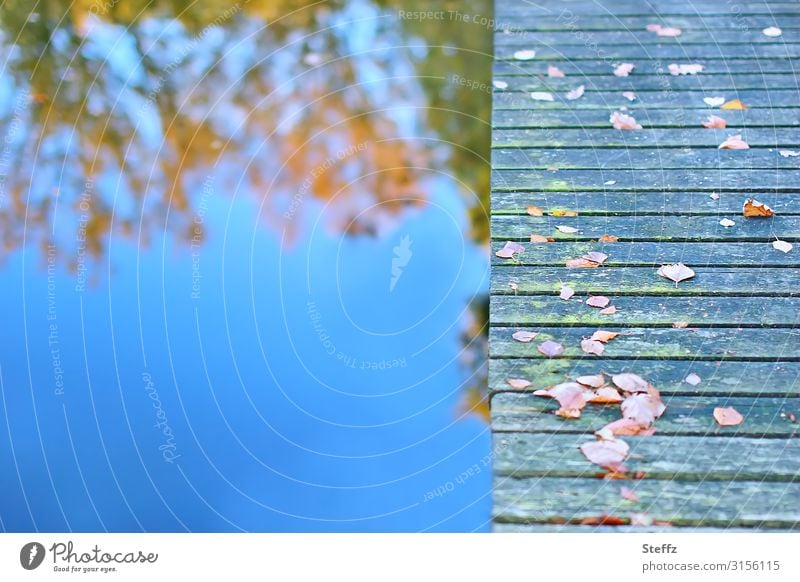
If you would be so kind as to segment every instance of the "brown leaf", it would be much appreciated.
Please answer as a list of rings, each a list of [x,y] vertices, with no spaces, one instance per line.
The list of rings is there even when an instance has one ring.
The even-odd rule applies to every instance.
[[[536,234],[532,234],[530,237],[530,242],[535,243],[548,243],[555,242],[555,238],[546,237]]]
[[[754,199],[747,199],[743,205],[743,215],[746,217],[770,217],[774,216],[774,212],[769,206]]]
[[[702,125],[707,128],[726,128],[727,123],[725,119],[715,115],[709,115],[707,121],[703,122]]]
[[[624,472],[627,470],[622,463],[628,457],[629,447],[624,441],[616,439],[598,440],[587,442],[579,447],[584,456],[592,463],[612,471],[619,472]]]
[[[533,332],[521,330],[512,333],[512,338],[517,341],[525,343],[528,343],[538,335],[538,332]]]
[[[729,137],[721,144],[720,143],[719,149],[749,149],[749,145],[744,141],[742,139],[741,135],[737,134]]]
[[[626,519],[617,516],[603,515],[598,516],[594,516],[583,518],[580,523],[580,525],[589,526],[622,526],[626,525]]]
[[[655,431],[651,428],[640,423],[632,419],[626,418],[621,418],[604,426],[598,433],[609,434],[613,436],[651,436]]]
[[[506,383],[513,388],[521,390],[529,387],[533,384],[529,381],[524,379],[518,379],[510,378],[506,379]]]
[[[565,77],[565,73],[557,67],[553,65],[549,65],[547,71],[548,77],[558,78]]]
[[[599,237],[598,241],[601,242],[606,242],[611,243],[618,242],[619,238],[617,236],[606,234],[604,234]]]
[[[547,340],[541,344],[537,347],[538,351],[544,355],[550,357],[554,357],[563,354],[565,348],[561,344],[553,341]]]
[[[607,386],[597,389],[593,398],[588,399],[590,402],[598,404],[613,404],[622,402],[623,398],[616,389]]]
[[[543,216],[544,214],[541,208],[538,207],[533,205],[529,205],[527,208],[527,213],[531,216]]]
[[[575,381],[583,385],[588,386],[595,388],[599,388],[603,386],[606,382],[604,374],[600,373],[601,374],[579,376]]]
[[[657,274],[673,281],[677,283],[691,278],[695,276],[695,272],[689,267],[681,263],[669,265],[663,265],[658,269]]]
[[[563,300],[569,300],[574,294],[575,293],[573,289],[569,287],[565,286],[563,286],[560,291],[559,298]]]
[[[748,108],[740,99],[736,99],[723,104],[720,107],[720,109],[725,110],[744,110]]]
[[[587,299],[586,304],[592,307],[599,308],[605,308],[610,302],[610,298],[603,296],[592,296]]]
[[[627,487],[622,486],[620,490],[620,494],[623,499],[634,502],[639,502],[639,496],[631,489]]]
[[[643,378],[637,374],[629,373],[620,373],[612,376],[612,382],[618,387],[627,392],[645,392],[650,388],[650,384]]]
[[[720,426],[733,426],[741,424],[745,418],[734,408],[732,407],[716,407],[713,412],[713,416]]]
[[[661,416],[666,409],[665,405],[660,400],[646,393],[637,393],[626,398],[621,405],[621,409],[624,417],[632,420],[643,426],[650,426]]]
[[[642,126],[631,116],[618,112],[613,112],[611,115],[609,120],[614,128],[620,130],[635,130],[642,129]]]
[[[601,342],[606,343],[611,340],[619,336],[620,333],[603,330],[599,330],[594,332],[590,339]]]
[[[617,312],[617,308],[615,306],[611,305],[606,308],[600,310],[599,313],[603,315],[612,315],[616,313]]]
[[[600,356],[603,352],[605,348],[603,343],[595,340],[589,339],[583,339],[581,342],[581,348],[584,352],[588,354],[592,354]]]
[[[622,63],[615,67],[614,71],[614,75],[620,77],[627,77],[634,69],[636,65],[629,63]]]
[[[496,256],[503,258],[513,258],[515,254],[520,253],[524,251],[524,248],[520,243],[510,241],[505,243],[504,247],[496,252]]]

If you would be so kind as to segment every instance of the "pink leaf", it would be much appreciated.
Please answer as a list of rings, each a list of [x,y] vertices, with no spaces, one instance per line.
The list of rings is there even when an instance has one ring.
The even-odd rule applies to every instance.
[[[663,27],[656,31],[659,37],[676,37],[681,35],[682,33],[681,29],[672,27]]]
[[[584,85],[581,85],[576,88],[570,91],[566,95],[567,100],[574,100],[578,99],[584,95],[585,89]]]
[[[580,446],[581,453],[592,463],[612,471],[617,472],[626,470],[623,464],[628,455],[629,447],[626,442],[616,439],[598,440],[585,443]]]
[[[700,64],[668,64],[668,69],[671,74],[675,76],[680,75],[694,75],[704,70],[704,66]]]
[[[729,137],[721,144],[720,143],[719,149],[749,149],[749,145],[744,141],[742,140],[741,135],[734,135]]]
[[[586,304],[592,307],[599,308],[603,308],[607,306],[610,302],[610,298],[603,296],[593,296],[586,300]]]
[[[618,112],[611,113],[611,115],[609,120],[614,128],[620,130],[631,130],[642,129],[642,126],[631,116]]]
[[[703,126],[707,128],[726,128],[727,123],[725,119],[715,115],[709,115],[707,121],[703,122]]]
[[[733,407],[718,407],[713,410],[713,415],[716,421],[722,426],[733,426],[741,424],[745,418]]]
[[[650,384],[643,378],[637,374],[629,373],[620,373],[612,376],[612,382],[621,389],[630,392],[645,392],[650,388]]]
[[[520,253],[524,251],[524,248],[520,243],[510,241],[505,243],[504,247],[496,252],[496,256],[502,258],[513,258],[515,254]]]
[[[681,263],[669,265],[662,265],[657,272],[658,275],[671,280],[677,283],[691,278],[695,276],[695,272],[689,267]]]
[[[548,76],[556,78],[565,77],[565,73],[558,68],[558,67],[551,65],[549,65],[547,71]]]
[[[606,383],[604,374],[600,373],[595,375],[586,375],[576,378],[576,382],[588,386],[595,388],[600,388]]]
[[[605,348],[603,343],[595,340],[589,339],[583,339],[581,342],[581,347],[584,352],[588,354],[592,354],[600,356],[603,352]]]
[[[621,497],[629,501],[635,502],[639,502],[639,497],[633,490],[627,487],[622,486],[620,492]]]
[[[506,379],[506,383],[513,388],[521,390],[527,388],[533,384],[529,381],[524,379],[518,379],[510,378]]]
[[[533,332],[521,330],[513,333],[512,338],[517,341],[525,343],[528,343],[538,335],[538,332]]]
[[[538,346],[537,348],[539,352],[548,357],[554,357],[563,354],[565,348],[560,344],[553,341],[547,340]]]
[[[614,75],[620,77],[627,77],[634,69],[636,65],[629,63],[623,63],[615,67],[614,71]]]
[[[561,288],[559,297],[563,300],[569,300],[574,294],[575,293],[573,289],[569,287],[565,286]]]

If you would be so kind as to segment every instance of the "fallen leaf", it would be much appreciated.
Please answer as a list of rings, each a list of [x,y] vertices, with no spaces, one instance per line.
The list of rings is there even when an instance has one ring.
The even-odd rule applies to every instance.
[[[566,234],[573,234],[579,232],[579,229],[569,226],[563,225],[559,225],[555,227],[558,231],[559,231]]]
[[[634,69],[636,65],[629,63],[622,63],[615,67],[614,71],[614,75],[620,77],[627,77]]]
[[[703,122],[702,125],[707,128],[726,128],[727,124],[725,119],[715,115],[709,115],[707,121]]]
[[[679,328],[677,329],[687,328],[689,324],[689,322],[685,321],[677,321],[672,324],[673,329],[674,328]]]
[[[558,78],[565,77],[565,73],[558,68],[558,67],[552,65],[548,65],[547,73],[549,77]]]
[[[599,267],[599,263],[587,259],[583,257],[579,258],[569,259],[564,263],[567,268],[595,268]]]
[[[575,291],[571,288],[566,286],[563,286],[560,291],[559,298],[563,300],[568,300],[573,296],[574,296]]]
[[[604,234],[599,237],[598,241],[601,242],[610,242],[608,243],[618,242],[619,238],[617,236],[606,234]]]
[[[584,352],[588,354],[592,354],[600,356],[605,350],[604,344],[598,341],[590,339],[583,339],[581,342],[581,348]]]
[[[530,60],[536,57],[536,52],[533,50],[520,50],[513,53],[513,58],[517,60]]]
[[[672,27],[663,27],[656,31],[658,36],[663,37],[676,37],[681,35],[682,33],[681,29]]]
[[[748,108],[741,100],[737,99],[725,103],[721,105],[720,109],[727,110],[744,110]]]
[[[579,215],[576,211],[556,209],[549,212],[550,216],[561,217],[574,217]]]
[[[740,134],[739,134],[728,137],[722,144],[718,145],[719,149],[749,149],[749,145],[744,141],[742,139]]]
[[[609,440],[598,440],[587,442],[580,446],[581,453],[592,463],[615,472],[622,472],[627,471],[622,462],[628,457],[629,447],[624,441],[616,439]]]
[[[780,251],[787,253],[791,251],[793,247],[791,243],[781,240],[777,240],[772,243],[773,248]]]
[[[559,171],[559,168],[555,167],[549,167],[545,169],[548,171],[555,172]]]
[[[586,304],[592,307],[599,308],[603,308],[607,306],[610,302],[610,298],[603,296],[592,296],[587,299]]]
[[[532,234],[530,237],[530,242],[535,243],[546,243],[555,242],[555,239],[549,237],[541,236],[543,235]]]
[[[586,517],[581,520],[580,525],[589,526],[622,526],[626,525],[625,519],[617,516],[603,515],[595,516]]]
[[[598,389],[593,397],[588,401],[598,404],[613,404],[622,402],[623,398],[618,391],[611,387],[606,386]]]
[[[580,376],[576,378],[576,382],[580,384],[594,388],[599,388],[605,385],[606,381],[604,374],[600,373],[595,375],[588,375]]]
[[[518,288],[518,284],[514,282],[510,282],[512,283],[509,283],[509,287],[514,291],[516,292]]]
[[[633,130],[642,129],[642,126],[636,122],[634,117],[618,112],[613,112],[610,117],[610,121],[615,129],[622,130]]]
[[[554,97],[553,97],[552,93],[546,92],[530,92],[530,98],[537,101],[554,101]]]
[[[647,25],[646,26],[646,30],[649,32],[657,32],[663,27],[659,24],[649,24]]]
[[[562,407],[555,411],[555,415],[566,418],[570,418],[575,419],[580,418],[581,414],[581,409],[569,408],[564,408]]]
[[[735,225],[734,221],[727,218],[723,218],[725,219],[720,220],[719,224],[724,227],[731,227]]]
[[[722,106],[725,102],[725,98],[721,97],[707,97],[702,100],[707,104],[712,107],[717,107]]]
[[[624,417],[632,420],[644,426],[650,426],[661,416],[666,409],[665,405],[658,399],[647,393],[637,393],[629,396],[622,402],[621,409]]]
[[[762,30],[762,32],[765,36],[774,38],[782,36],[782,31],[779,27],[771,26]]]
[[[698,374],[692,372],[692,373],[688,374],[684,380],[684,382],[685,382],[693,386],[696,386],[701,383],[701,379]]]
[[[616,180],[609,180],[603,183],[607,186],[614,185],[617,183]]]
[[[498,89],[501,90],[507,89],[508,85],[507,82],[499,80],[494,80],[493,82],[493,86]]]
[[[639,512],[629,513],[630,525],[633,526],[648,527],[653,524],[653,520],[647,514]]]
[[[714,192],[712,192],[709,196],[712,200],[716,200],[715,201],[720,199],[720,195],[718,193]]]
[[[544,214],[541,208],[537,207],[538,206],[529,205],[527,208],[527,213],[531,216],[543,216]]]
[[[664,265],[658,269],[657,274],[673,281],[677,284],[682,281],[689,279],[695,276],[695,272],[689,267],[681,263]]]
[[[735,426],[741,424],[745,418],[733,407],[718,407],[713,410],[713,415],[718,424],[722,426]]]
[[[779,150],[779,154],[783,157],[796,157],[800,156],[800,151],[786,150]]]
[[[520,342],[527,343],[533,340],[538,334],[538,332],[533,332],[520,330],[513,333],[512,336],[513,339]]]
[[[614,339],[620,335],[618,332],[614,332],[603,330],[599,330],[594,332],[590,339],[604,343]]]
[[[620,490],[620,496],[624,499],[634,502],[639,502],[639,496],[631,489],[627,487],[622,486]]]
[[[603,315],[612,315],[616,313],[618,309],[614,306],[612,305],[600,310],[599,313]]]
[[[608,424],[597,432],[604,435],[621,436],[652,436],[655,431],[651,427],[643,425],[634,420],[627,418],[622,418]]]
[[[704,66],[700,64],[671,64],[667,66],[670,74],[675,76],[682,75],[694,75],[704,70]]]
[[[581,85],[565,94],[568,100],[574,100],[578,99],[584,95],[585,89],[584,85]]]
[[[601,252],[591,251],[587,253],[581,258],[600,264],[604,263],[608,259],[608,255]]]
[[[580,417],[580,410],[584,408],[589,400],[594,395],[591,391],[577,383],[573,382],[567,382],[552,387],[547,390],[548,396],[558,401],[560,408],[556,414],[570,418],[576,418]]]
[[[506,379],[506,383],[513,388],[521,390],[527,388],[533,384],[529,381],[524,379],[518,379],[510,378]]]
[[[775,214],[769,206],[754,199],[747,199],[743,205],[743,215],[746,217],[771,217]]]
[[[627,91],[622,93],[622,97],[623,96],[630,101],[635,101],[637,97],[635,93],[630,91]]]
[[[524,251],[524,248],[520,243],[510,241],[505,243],[504,247],[495,253],[497,257],[504,258],[513,258],[515,254],[520,253]]]
[[[645,379],[638,375],[633,373],[622,373],[618,374],[612,375],[612,382],[621,389],[628,392],[645,392],[652,386]]]
[[[553,341],[547,340],[538,346],[537,348],[539,352],[548,357],[554,357],[563,354],[565,348],[560,344]]]

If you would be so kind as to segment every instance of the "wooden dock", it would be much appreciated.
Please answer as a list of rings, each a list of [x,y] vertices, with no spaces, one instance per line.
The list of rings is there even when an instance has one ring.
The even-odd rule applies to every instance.
[[[492,251],[490,377],[494,463],[494,519],[496,531],[563,531],[695,529],[800,529],[800,173],[800,3],[765,0],[732,3],[724,0],[562,0],[556,2],[496,0],[492,177]],[[629,436],[595,432],[624,415],[620,404],[585,404],[578,419],[556,416],[559,401],[533,392],[602,372],[624,400],[636,394],[615,387],[612,374],[637,373],[657,390],[667,410],[652,424],[655,434]],[[622,469],[592,464],[579,448],[584,443],[612,439],[630,446]],[[582,341],[600,329],[619,333],[599,356],[582,350]],[[661,266],[680,263],[692,268],[695,276],[677,283],[656,273]],[[748,198],[770,206],[774,217],[744,217],[742,207]],[[714,409],[735,408],[745,419],[738,425],[720,425]],[[594,251],[608,256],[597,266],[572,267],[565,265]],[[610,118],[614,112],[633,117],[641,129],[614,129]],[[585,304],[590,296],[607,296],[615,314]],[[563,355],[544,355],[538,347],[547,340],[563,345]],[[738,134],[750,149],[720,149],[721,143]],[[510,240],[525,248],[506,259],[496,255]],[[725,119],[727,128],[707,128],[702,125],[712,115]],[[530,342],[514,340],[517,330],[538,333]],[[620,64],[636,67],[626,77],[614,74]],[[777,240],[794,245],[787,253],[773,246]],[[566,96],[583,85],[582,97]]]

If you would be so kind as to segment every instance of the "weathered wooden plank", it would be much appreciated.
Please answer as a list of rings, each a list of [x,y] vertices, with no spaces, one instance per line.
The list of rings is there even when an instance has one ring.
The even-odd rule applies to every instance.
[[[722,4],[717,0],[694,0],[690,3],[678,3],[665,0],[651,0],[646,3],[634,0],[599,0],[589,3],[578,0],[566,0],[554,5],[546,3],[523,2],[519,3],[498,3],[495,10],[497,18],[513,17],[518,25],[523,19],[536,23],[540,17],[556,17],[579,26],[582,22],[595,16],[610,20],[623,16],[643,16],[664,18],[668,16],[711,16],[724,14],[731,20],[738,23],[738,16],[759,15],[775,17],[782,15],[792,16],[797,14],[797,5],[793,2],[770,2],[760,1],[734,5],[730,7]]]
[[[701,74],[706,77],[714,75],[765,74],[793,73],[796,69],[796,62],[791,58],[754,58],[750,57],[719,60],[703,61],[704,69]],[[616,64],[611,60],[590,59],[588,60],[561,60],[556,64],[568,76],[611,75]],[[546,75],[549,62],[538,60],[529,61],[494,61],[493,68],[495,78],[517,75],[527,76]],[[631,78],[642,78],[653,74],[659,66],[649,59],[638,59],[639,67]],[[664,66],[663,61],[660,66]]]
[[[647,91],[663,91],[667,85],[676,91],[690,90],[699,91],[732,92],[747,89],[761,89],[768,90],[773,87],[796,87],[798,83],[797,76],[790,74],[769,74],[712,75],[706,76],[702,74],[670,77],[667,81],[663,74],[622,77],[613,76],[609,70],[609,76],[595,76],[571,75],[566,77],[502,76],[494,78],[504,82],[508,85],[503,91],[514,91],[529,92],[534,91],[567,92],[580,85],[584,85],[586,91],[632,91],[636,92]],[[620,95],[617,101],[620,105],[628,105],[630,101]]]
[[[607,344],[602,358],[584,353],[580,346],[581,339],[590,336],[599,327],[532,327],[520,326],[516,329],[539,332],[535,342],[521,343],[511,339],[511,330],[506,327],[491,327],[489,335],[491,357],[542,359],[546,357],[537,350],[537,344],[549,339],[564,345],[564,358],[584,359],[602,362],[615,358],[628,359],[688,359],[708,361],[717,361],[728,358],[740,360],[793,361],[800,359],[800,329],[770,328],[695,328],[691,329],[639,328],[617,328],[623,334]]]
[[[776,39],[763,34],[761,29],[725,30],[682,29],[681,36],[670,40],[648,31],[642,27],[637,29],[592,31],[585,34],[578,34],[572,30],[557,31],[523,30],[516,29],[513,34],[507,34],[502,31],[495,32],[494,37],[495,47],[510,47],[529,46],[535,49],[537,46],[560,47],[585,44],[586,40],[599,47],[625,47],[631,45],[646,47],[662,46],[672,43],[689,48],[699,44],[704,47],[722,45],[736,45],[741,51],[743,47],[755,47],[755,51],[761,51],[761,45],[770,45],[800,42],[800,32],[787,29],[781,37]]]
[[[800,398],[740,397],[715,396],[709,397],[693,397],[675,396],[663,398],[668,409],[655,425],[657,435],[730,436],[783,436],[787,438],[800,435],[800,423],[791,421],[787,413],[797,415],[800,411]],[[562,433],[592,434],[607,424],[621,418],[620,406],[600,405],[587,405],[579,419],[565,419],[554,414],[559,406],[555,400],[523,393],[500,393],[493,396],[491,403],[494,432]],[[734,426],[720,426],[713,417],[713,410],[718,407],[733,407],[746,418],[741,425]]]
[[[524,11],[509,11],[503,8],[501,15],[497,20],[495,29],[497,34],[521,36],[525,31],[550,32],[582,32],[629,31],[645,31],[648,24],[659,23],[680,28],[685,34],[691,31],[705,33],[708,40],[719,31],[745,32],[753,29],[759,32],[765,28],[776,24],[775,17],[770,15],[744,15],[739,19],[735,19],[728,15],[715,14],[709,15],[683,15],[670,17],[668,22],[663,22],[661,18],[654,19],[652,15],[644,16],[621,16],[613,14],[602,17],[583,17],[574,21],[559,15],[559,10],[552,15],[541,15],[533,19],[527,17],[528,13]],[[800,28],[800,17],[795,14],[783,14],[780,19],[780,27],[785,31]]]
[[[755,109],[740,111],[722,111],[710,108],[706,111],[656,110],[648,110],[640,123],[652,128],[700,128],[710,114],[721,116],[726,120],[729,129],[736,128],[756,128],[765,127],[772,128],[800,126],[800,109]],[[609,112],[600,110],[582,110],[576,111],[554,110],[536,110],[524,112],[519,110],[501,110],[495,112],[492,123],[496,129],[525,128],[590,128],[609,129]],[[616,102],[621,106],[627,105],[628,100],[620,94]],[[795,160],[795,168],[799,163]]]
[[[753,300],[753,295],[741,289],[745,296],[725,296],[715,293],[711,296],[692,297],[628,296],[618,298],[615,303],[620,311],[613,316],[599,314],[599,309],[586,309],[586,295],[576,295],[567,301],[554,296],[492,295],[491,300],[492,325],[575,325],[671,327],[674,322],[687,322],[692,326],[754,326],[791,327],[800,324],[800,297],[771,297],[767,299]],[[800,275],[794,278],[800,285]]]
[[[744,199],[741,194],[725,193],[712,198],[708,192],[689,192],[683,191],[661,192],[536,192],[495,190],[492,199],[492,214],[527,215],[527,208],[531,205],[538,207],[547,215],[567,211],[578,212],[582,215],[612,215],[616,216],[658,214],[690,214],[722,217],[741,214]],[[779,215],[786,216],[800,213],[800,193],[784,192],[780,193],[759,193],[758,200],[767,204]]]
[[[702,216],[608,216],[544,217],[498,215],[491,218],[492,236],[493,240],[529,240],[532,233],[567,241],[595,240],[604,234],[614,235],[623,240],[680,241],[772,241],[778,238],[793,241],[800,239],[800,219],[796,216],[777,216],[769,218],[748,219],[737,217],[736,225],[731,228],[722,227],[714,217]],[[556,230],[556,225],[580,229],[577,233],[566,233]]]
[[[572,524],[561,525],[535,522],[526,523],[524,519],[519,523],[508,523],[500,521],[494,523],[492,529],[493,533],[540,533],[544,534],[565,533],[593,534],[602,533],[682,533],[752,533],[765,531],[776,532],[791,532],[796,530],[789,528],[772,527],[768,529],[761,527],[710,527],[694,524],[683,525],[679,523],[670,525],[656,526],[634,526],[630,525],[614,526],[599,526]],[[503,515],[498,515],[498,520],[506,519]]]
[[[781,482],[692,482],[645,480],[624,482],[625,486],[635,491],[639,498],[637,503],[621,498],[619,481],[591,479],[517,478],[499,477],[494,484],[495,520],[502,523],[544,523],[556,521],[579,523],[582,519],[606,515],[619,516],[629,521],[631,513],[644,513],[653,519],[679,526],[709,525],[724,528],[739,527],[800,529],[800,513],[797,502],[800,498],[800,484]],[[601,528],[605,530],[619,529],[643,532],[645,528]],[[681,449],[680,443],[673,442],[664,446]]]
[[[722,396],[795,397],[800,396],[800,362],[756,362],[725,360],[721,362],[685,360],[654,360],[642,361],[630,359],[613,360],[525,359],[492,359],[489,366],[489,387],[491,392],[516,391],[505,380],[509,378],[528,379],[532,385],[523,391],[530,392],[541,389],[585,375],[596,374],[602,371],[609,374],[632,372],[641,375],[658,388],[663,397],[670,395],[701,396],[718,395]],[[692,372],[700,375],[702,382],[695,386],[683,381]],[[794,415],[800,418],[798,411],[793,410]]]
[[[515,262],[497,257],[495,253],[505,244],[500,240],[491,243],[492,266],[508,267],[514,272],[519,266],[562,267],[568,259],[582,256],[591,251],[603,252],[609,256],[603,265],[609,267],[634,266],[656,268],[667,263],[681,262],[697,267],[765,267],[784,266],[796,268],[800,267],[800,252],[775,252],[770,243],[674,243],[656,242],[604,243],[591,242],[559,243],[526,243],[527,251],[519,255]]]
[[[700,169],[710,172],[722,169],[800,169],[800,158],[780,156],[778,149],[757,149],[739,150],[735,156],[728,155],[728,151],[716,148],[645,148],[606,150],[550,148],[505,148],[499,147],[492,150],[492,166],[494,170],[514,169],[545,170],[549,168],[570,169],[628,169],[649,170]]]
[[[622,84],[620,91],[588,91],[579,99],[573,101],[567,100],[564,93],[555,93],[553,102],[532,100],[527,93],[502,91],[493,93],[493,106],[496,111],[506,109],[531,111],[601,109],[611,112],[621,107],[620,93],[626,90]],[[699,109],[706,111],[710,107],[702,100],[706,97],[716,96],[714,91],[712,95],[705,91],[665,91],[637,91],[637,100],[626,105],[633,114],[645,115],[641,110],[655,108],[678,108],[682,110]],[[724,96],[730,99],[739,98],[750,108],[800,108],[800,92],[796,87],[791,88],[774,88],[768,91],[762,90],[742,90]]]
[[[672,62],[686,63],[699,61],[703,63],[711,60],[748,57],[762,58],[795,58],[800,56],[800,44],[796,43],[781,42],[772,44],[748,45],[740,46],[729,44],[692,44],[666,43],[649,46],[633,45],[597,45],[597,50],[588,49],[577,37],[574,45],[548,46],[534,42],[514,41],[512,34],[510,43],[495,47],[495,59],[519,62],[514,56],[516,51],[532,49],[536,51],[536,59],[552,61],[607,58],[611,61],[626,62],[634,62],[640,59],[664,59],[664,66]]]
[[[697,127],[685,128],[649,128],[647,116],[641,116],[636,119],[645,128],[640,130],[626,131],[613,129],[610,124],[604,129],[580,128],[561,128],[557,130],[539,129],[494,129],[492,136],[492,146],[511,147],[548,147],[593,148],[622,147],[626,148],[645,147],[717,147],[732,134],[738,134],[752,147],[780,147],[787,148],[797,147],[799,137],[797,129],[785,128],[742,128],[736,131],[729,129],[709,129],[701,127],[698,119]]]

